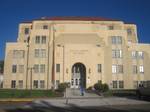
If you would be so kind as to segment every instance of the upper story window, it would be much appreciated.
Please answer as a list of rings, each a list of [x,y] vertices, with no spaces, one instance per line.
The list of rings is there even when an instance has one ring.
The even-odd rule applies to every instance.
[[[36,64],[34,66],[34,73],[39,73],[39,66],[40,65]]]
[[[24,73],[24,65],[19,65],[19,73]]]
[[[46,36],[36,36],[35,39],[35,44],[46,44]]]
[[[25,51],[23,50],[13,50],[13,58],[24,58]]]
[[[113,82],[113,88],[117,88],[117,81],[113,81],[112,84]]]
[[[45,58],[46,56],[46,49],[35,49],[34,53],[35,52],[34,54],[36,58]]]
[[[139,51],[138,54],[139,58],[142,59],[144,58],[144,53],[141,51]]]
[[[25,36],[26,35],[29,34],[29,28],[25,28],[24,31]]]
[[[119,81],[119,88],[124,88],[124,81]]]
[[[44,44],[46,43],[46,36],[42,36],[42,38],[41,43]]]
[[[113,25],[109,25],[111,26],[108,26],[109,31],[110,30],[114,30],[114,26]]]
[[[12,65],[12,73],[16,73],[17,71],[17,65]]]
[[[11,83],[11,88],[16,88],[16,80],[12,80]]]
[[[139,71],[140,73],[144,73],[144,66],[142,65],[139,66]]]
[[[56,64],[56,72],[60,72],[60,64]]]
[[[123,65],[112,65],[112,72],[113,74],[118,73],[123,73]]]
[[[132,29],[128,28],[130,29],[127,29],[127,33],[128,35],[132,35]]]
[[[35,42],[36,44],[40,44],[40,36],[36,36]]]
[[[137,66],[138,65],[133,65],[133,74],[137,74],[138,73]]]
[[[112,51],[112,58],[122,58],[122,50],[120,50],[116,49],[118,50],[114,49]]]
[[[45,64],[41,64],[40,67],[40,73],[45,73]]]
[[[102,65],[101,64],[97,64],[97,72],[100,73],[102,72]]]
[[[48,25],[43,25],[43,29],[48,29]]]
[[[122,44],[122,37],[120,36],[113,36],[111,37],[112,43],[113,44]]]
[[[144,59],[144,52],[142,51],[137,52],[139,51],[132,51],[132,58],[135,59],[139,58],[140,59]]]

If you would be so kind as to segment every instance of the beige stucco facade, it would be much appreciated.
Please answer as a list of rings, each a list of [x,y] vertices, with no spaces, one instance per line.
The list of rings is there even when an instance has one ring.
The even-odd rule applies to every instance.
[[[43,18],[38,20],[34,20],[28,23],[20,23],[19,28],[18,38],[16,43],[7,43],[6,46],[5,56],[4,79],[4,88],[37,89],[49,89],[53,87],[57,88],[58,83],[69,82],[72,88],[78,88],[82,82],[84,82],[83,86],[86,88],[92,86],[99,81],[103,83],[107,83],[111,89],[132,89],[136,88],[136,84],[143,83],[150,80],[150,71],[149,67],[150,63],[150,44],[144,44],[138,43],[137,29],[135,24],[127,24],[122,21],[99,19],[92,19],[88,18],[88,20],[83,18],[77,19],[78,18],[64,19],[51,19]]]

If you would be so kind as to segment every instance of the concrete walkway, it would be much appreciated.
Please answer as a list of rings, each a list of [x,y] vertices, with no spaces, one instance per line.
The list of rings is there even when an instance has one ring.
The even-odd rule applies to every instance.
[[[105,97],[101,98],[89,98],[91,99],[86,98],[82,99],[84,98],[78,98],[74,99],[76,98],[70,99],[52,99],[36,100],[31,103],[31,104],[23,106],[26,108],[32,108],[41,107],[48,108],[52,106],[53,107],[69,107],[73,106],[82,107],[92,107],[107,106],[124,105],[137,105],[146,104],[150,104],[150,102],[146,101],[144,101],[133,99],[126,98],[114,97],[110,97],[104,98]]]

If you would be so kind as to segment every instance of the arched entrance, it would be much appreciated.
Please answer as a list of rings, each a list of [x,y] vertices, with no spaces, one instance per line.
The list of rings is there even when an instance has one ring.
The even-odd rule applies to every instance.
[[[72,67],[72,75],[71,84],[71,88],[80,88],[81,87],[86,88],[86,68],[84,64],[80,63],[75,63]]]

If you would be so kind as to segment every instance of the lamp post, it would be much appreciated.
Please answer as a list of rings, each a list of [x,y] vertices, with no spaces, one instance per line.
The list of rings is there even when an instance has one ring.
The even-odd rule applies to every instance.
[[[32,69],[33,71],[34,67],[29,67],[28,70],[30,70],[30,90],[32,90]]]

